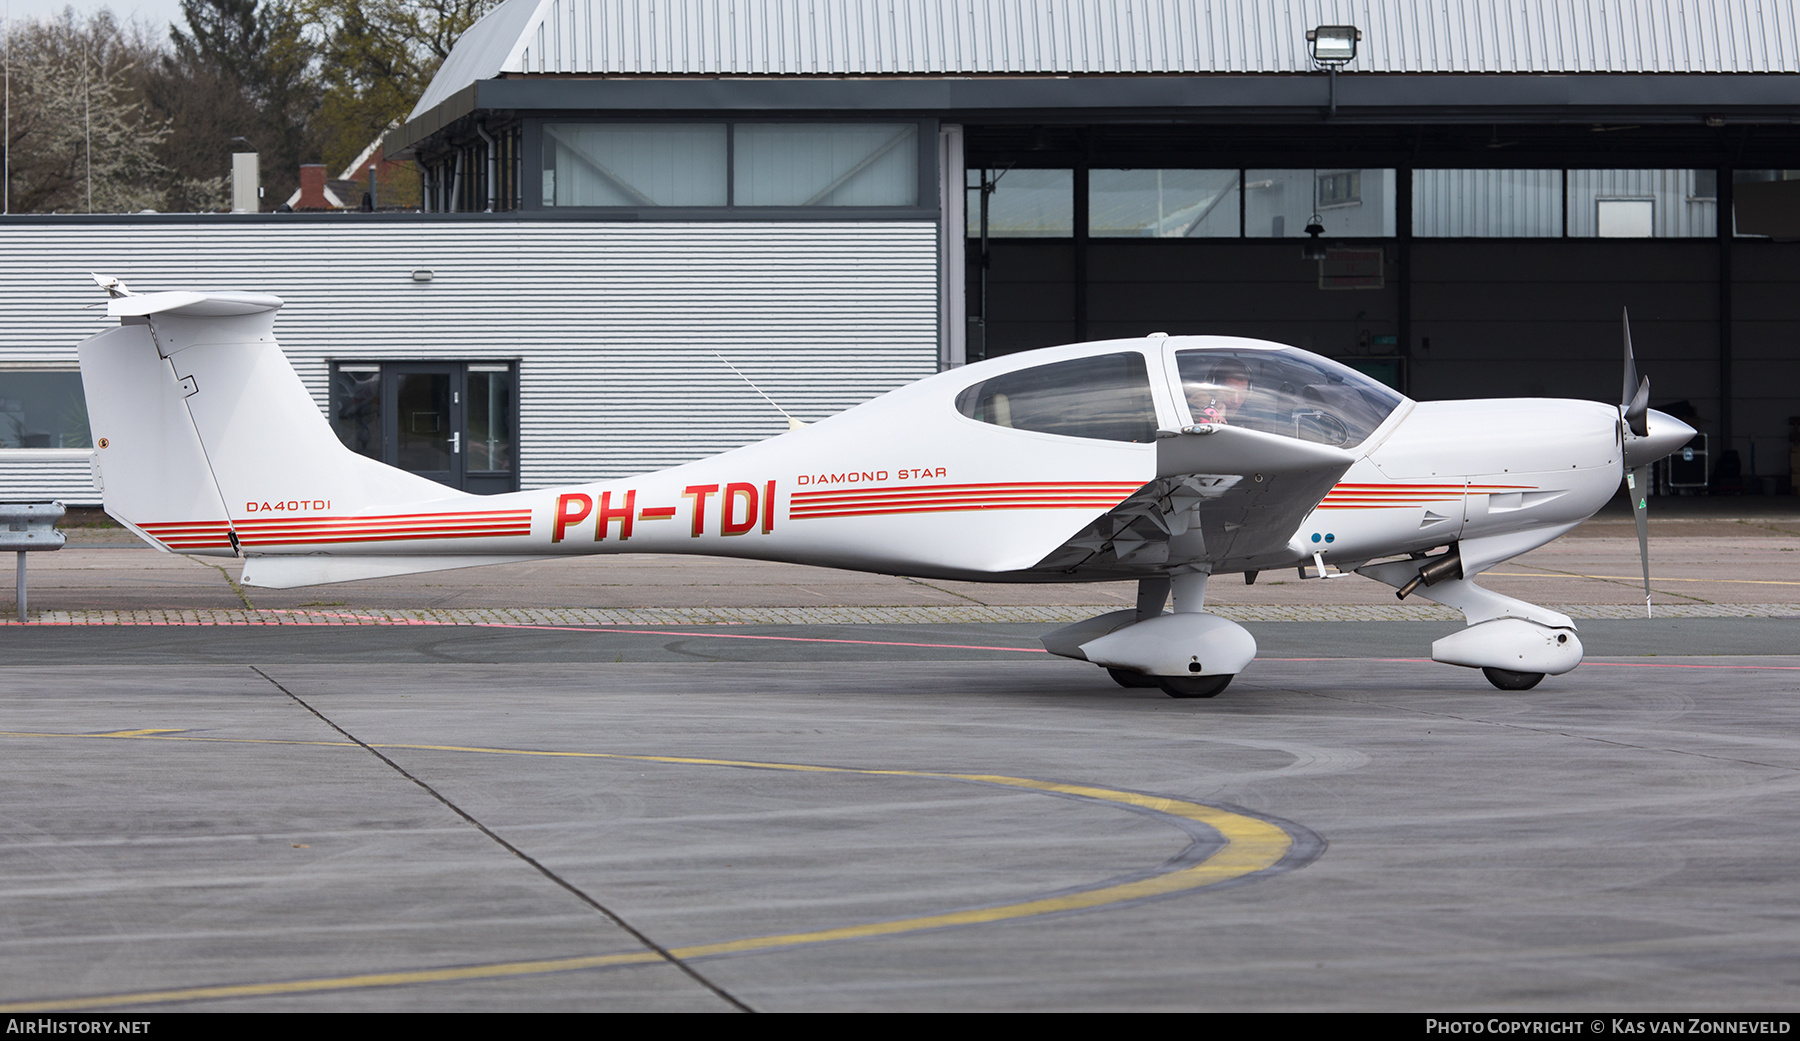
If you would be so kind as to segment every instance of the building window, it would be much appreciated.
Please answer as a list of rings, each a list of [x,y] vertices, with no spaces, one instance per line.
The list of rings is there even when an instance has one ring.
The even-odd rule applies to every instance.
[[[80,372],[73,370],[57,370],[46,368],[0,369],[0,448],[91,448],[92,442]]]
[[[727,204],[727,127],[723,124],[546,124],[543,128],[543,203],[547,206],[618,207],[723,206]]]
[[[1800,239],[1800,170],[1738,170],[1733,173],[1733,234],[1740,236],[1765,236],[1781,239]]]
[[[987,233],[990,238],[1070,238],[1074,231],[1074,210],[1073,171],[1069,169],[969,169],[968,176],[967,220],[969,238],[979,238],[982,233],[982,185],[985,179],[991,187],[987,202]]]
[[[1563,171],[1554,169],[1432,169],[1413,172],[1413,232],[1416,237],[1507,237],[1514,238],[1559,237],[1563,234]]]
[[[1320,209],[1357,205],[1361,205],[1361,171],[1351,170],[1317,175],[1317,201]]]
[[[1100,238],[1193,238],[1238,237],[1240,233],[1240,170],[1115,170],[1093,169],[1089,175],[1089,235]]]
[[[733,159],[734,204],[740,206],[915,206],[918,199],[917,124],[879,125],[810,124],[740,124],[734,128]]]
[[[1717,171],[1672,169],[1566,170],[1450,169],[1414,171],[1413,216],[1416,237],[1559,237],[1584,238],[1711,237],[1716,233]]]
[[[920,144],[918,123],[851,124],[767,123],[652,124],[543,122],[541,204],[545,207],[699,208],[730,207],[913,207],[919,205]]]
[[[1396,177],[1393,169],[1365,169],[1357,170],[1246,170],[1244,176],[1244,236],[1254,238],[1303,237],[1311,216],[1319,214],[1326,238],[1384,238],[1396,235],[1394,203]]]
[[[1689,169],[1634,169],[1584,170],[1570,169],[1566,176],[1567,235],[1572,238],[1620,237],[1658,238],[1713,237],[1716,233],[1717,200],[1699,195],[1703,172]],[[1716,196],[1716,175],[1710,187]]]

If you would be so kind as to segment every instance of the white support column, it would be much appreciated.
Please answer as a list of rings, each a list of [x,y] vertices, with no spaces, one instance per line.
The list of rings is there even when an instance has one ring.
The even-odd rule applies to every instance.
[[[967,323],[966,286],[967,225],[966,210],[966,176],[963,147],[963,128],[959,125],[940,125],[938,138],[940,211],[939,246],[939,371],[965,365]]]

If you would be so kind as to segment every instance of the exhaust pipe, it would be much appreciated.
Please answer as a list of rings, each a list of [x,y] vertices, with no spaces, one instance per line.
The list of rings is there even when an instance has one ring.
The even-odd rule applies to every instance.
[[[1422,583],[1431,587],[1442,581],[1462,579],[1463,575],[1459,544],[1453,543],[1447,552],[1435,558],[1421,568],[1418,574],[1397,590],[1396,597],[1403,600]]]

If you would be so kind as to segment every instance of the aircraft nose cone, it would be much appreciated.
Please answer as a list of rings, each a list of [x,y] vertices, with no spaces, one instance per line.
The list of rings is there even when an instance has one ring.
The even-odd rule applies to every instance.
[[[1684,445],[1696,435],[1695,429],[1683,421],[1651,408],[1646,414],[1647,435],[1627,440],[1624,453],[1626,467],[1631,468],[1646,465],[1668,455]]]

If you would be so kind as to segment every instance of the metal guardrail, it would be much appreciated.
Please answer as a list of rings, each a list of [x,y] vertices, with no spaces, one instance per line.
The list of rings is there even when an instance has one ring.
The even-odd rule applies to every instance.
[[[27,552],[58,550],[66,544],[66,536],[54,527],[66,512],[62,502],[35,501],[31,502],[0,502],[0,551],[16,551],[16,593],[17,619],[21,624],[27,621]]]

